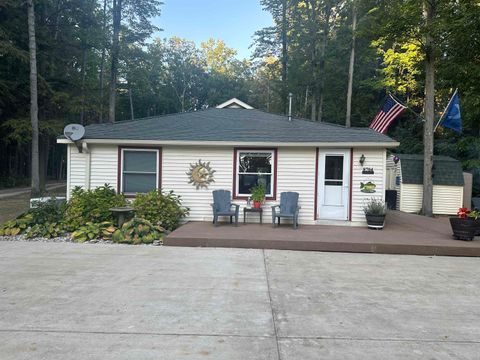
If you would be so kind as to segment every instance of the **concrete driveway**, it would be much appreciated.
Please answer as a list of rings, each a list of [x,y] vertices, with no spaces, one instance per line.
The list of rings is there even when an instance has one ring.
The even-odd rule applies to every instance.
[[[305,360],[314,359],[477,359],[480,351],[480,258],[431,257],[228,249],[147,247],[42,243],[0,242],[0,359],[136,359],[216,359],[229,360],[260,359]]]

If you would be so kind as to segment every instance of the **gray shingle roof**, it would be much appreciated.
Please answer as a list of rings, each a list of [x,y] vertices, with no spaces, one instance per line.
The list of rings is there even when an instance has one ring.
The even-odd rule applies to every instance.
[[[85,139],[158,140],[199,141],[267,142],[277,143],[286,142],[371,142],[395,143],[395,141],[387,136],[378,133],[368,128],[347,128],[333,124],[312,122],[304,119],[294,118],[290,123],[286,116],[272,114],[258,110],[236,109],[213,109],[183,113],[119,122],[112,124],[93,124],[86,127]]]
[[[464,184],[462,167],[459,161],[447,156],[434,156],[433,180],[433,184],[436,185],[463,186]],[[423,155],[413,154],[398,154],[401,164],[402,178],[402,182],[406,184],[423,184]]]

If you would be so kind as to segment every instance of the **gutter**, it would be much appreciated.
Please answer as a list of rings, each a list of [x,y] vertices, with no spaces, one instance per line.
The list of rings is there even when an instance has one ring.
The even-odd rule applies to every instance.
[[[80,142],[88,144],[100,144],[123,145],[151,145],[160,146],[164,145],[179,146],[223,146],[246,147],[309,147],[330,148],[334,147],[345,148],[394,148],[399,146],[400,142],[257,142],[211,141],[195,141],[173,140],[157,140],[105,139],[84,139]],[[57,144],[73,144],[73,142],[65,138],[57,138]]]

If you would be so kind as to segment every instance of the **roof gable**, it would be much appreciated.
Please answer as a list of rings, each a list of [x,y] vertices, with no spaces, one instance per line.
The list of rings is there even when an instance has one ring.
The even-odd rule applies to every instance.
[[[216,108],[227,108],[254,109],[253,107],[242,101],[236,98],[231,98],[233,99],[228,100],[225,102],[216,106]]]

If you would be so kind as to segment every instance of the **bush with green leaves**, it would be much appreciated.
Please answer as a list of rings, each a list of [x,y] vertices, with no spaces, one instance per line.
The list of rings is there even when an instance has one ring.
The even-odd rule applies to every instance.
[[[82,243],[88,240],[90,240],[102,238],[106,240],[111,239],[112,235],[116,230],[116,228],[109,220],[104,222],[98,223],[88,222],[81,226],[71,233],[72,239],[76,242],[80,242]]]
[[[29,209],[26,213],[31,215],[33,219],[32,222],[36,224],[55,223],[62,222],[67,205],[65,202],[60,202],[55,199],[57,198],[52,198],[46,201],[38,201],[33,203],[34,207]]]
[[[115,220],[112,213],[109,209],[113,207],[119,207],[127,205],[124,195],[118,194],[110,185],[106,184],[91,190],[86,190],[79,187],[75,187],[72,192],[71,197],[66,210],[64,220],[65,225],[68,230],[73,231],[78,229],[87,223],[102,223],[107,221],[111,222]]]
[[[23,215],[25,216],[12,220],[6,222],[0,226],[0,236],[13,236],[18,235],[25,232],[29,228],[33,225],[33,217],[28,214]]]
[[[153,224],[160,225],[165,229],[169,231],[172,231],[177,228],[181,219],[189,214],[189,209],[182,206],[181,197],[176,195],[172,191],[165,193],[160,190],[155,190],[144,194],[137,194],[133,204],[136,217],[145,219],[149,221]]]
[[[25,235],[26,238],[34,238],[38,237],[47,238],[53,238],[58,237],[64,234],[65,230],[62,224],[55,222],[50,223],[50,222],[39,224],[35,224],[26,230]]]
[[[65,203],[57,202],[55,198],[54,198],[44,202],[37,202],[33,205],[36,207],[30,209],[18,217],[14,220],[8,221],[0,227],[0,235],[14,235],[25,234],[26,238],[42,237],[47,238],[51,238],[61,236],[65,231],[62,222],[66,206]]]
[[[156,240],[162,239],[165,229],[160,226],[152,224],[150,221],[143,219],[135,217],[129,221],[124,223],[121,228],[114,231],[112,235],[112,239],[114,242],[132,244],[148,244],[152,243]]]

